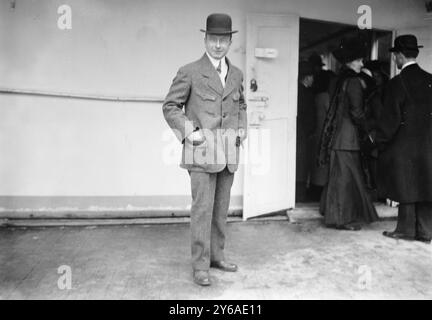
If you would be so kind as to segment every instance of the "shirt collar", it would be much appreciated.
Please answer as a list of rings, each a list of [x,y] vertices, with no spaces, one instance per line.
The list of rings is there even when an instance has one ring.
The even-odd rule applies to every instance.
[[[405,68],[411,65],[416,64],[418,63],[415,61],[411,61],[409,62],[408,62],[402,66],[401,71]]]
[[[208,52],[206,52],[206,54],[208,57],[210,61],[216,70],[219,64],[219,61],[221,61],[221,67],[223,68],[226,64],[226,58],[225,56],[220,60],[215,59],[208,54]]]

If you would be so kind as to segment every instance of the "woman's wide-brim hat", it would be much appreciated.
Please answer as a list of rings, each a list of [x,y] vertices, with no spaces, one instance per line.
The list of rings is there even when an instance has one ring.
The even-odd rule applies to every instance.
[[[224,35],[233,34],[239,31],[233,31],[232,28],[232,21],[230,16],[226,14],[217,13],[213,14],[210,14],[207,18],[206,25],[206,29],[199,29],[203,32],[210,34]]]
[[[394,47],[390,48],[389,51],[392,52],[417,51],[419,51],[418,49],[423,47],[422,45],[418,46],[417,39],[415,35],[408,34],[406,35],[397,36],[394,42]]]
[[[342,39],[338,48],[332,52],[335,58],[341,63],[347,63],[365,57],[367,52],[367,46],[364,40],[359,37],[353,37],[355,38]]]

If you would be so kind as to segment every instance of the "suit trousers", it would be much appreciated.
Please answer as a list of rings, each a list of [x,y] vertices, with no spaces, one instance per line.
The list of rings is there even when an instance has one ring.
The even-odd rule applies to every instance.
[[[417,203],[403,203],[399,204],[398,217],[396,231],[407,235],[413,237],[419,237],[432,238],[432,202],[419,202]]]
[[[215,173],[197,172],[189,171],[191,182],[192,196],[191,219],[191,242],[192,266],[194,270],[208,270],[210,266],[210,261],[219,261],[224,260],[224,253],[225,237],[227,213],[229,208],[231,188],[233,183],[234,175],[226,167],[223,171]]]

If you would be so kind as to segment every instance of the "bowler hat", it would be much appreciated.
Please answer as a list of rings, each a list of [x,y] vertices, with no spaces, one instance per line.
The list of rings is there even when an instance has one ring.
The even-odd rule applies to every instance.
[[[366,45],[364,41],[359,37],[352,38],[343,38],[340,43],[339,47],[333,51],[333,54],[337,60],[341,63],[346,63],[362,58],[366,57]]]
[[[394,47],[390,48],[389,51],[392,52],[414,51],[419,51],[418,49],[424,47],[418,45],[416,36],[411,34],[397,36],[394,42]]]
[[[211,34],[220,34],[218,35],[231,34],[238,32],[236,31],[232,31],[232,21],[230,16],[226,14],[216,13],[212,14],[211,14],[207,17],[206,26],[206,30],[201,29],[202,32],[205,32]]]

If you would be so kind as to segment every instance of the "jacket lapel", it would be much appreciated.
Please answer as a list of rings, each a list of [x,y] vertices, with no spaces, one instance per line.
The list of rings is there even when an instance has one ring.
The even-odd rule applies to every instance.
[[[210,61],[206,54],[204,54],[200,61],[201,66],[200,71],[201,69],[201,73],[206,80],[207,85],[213,90],[220,95],[222,95],[224,91],[224,89],[221,82],[218,74],[214,67]]]
[[[228,70],[225,87],[224,88],[222,97],[224,98],[228,95],[235,89],[237,80],[236,75],[231,64],[231,63],[227,57],[226,60],[228,66]]]

